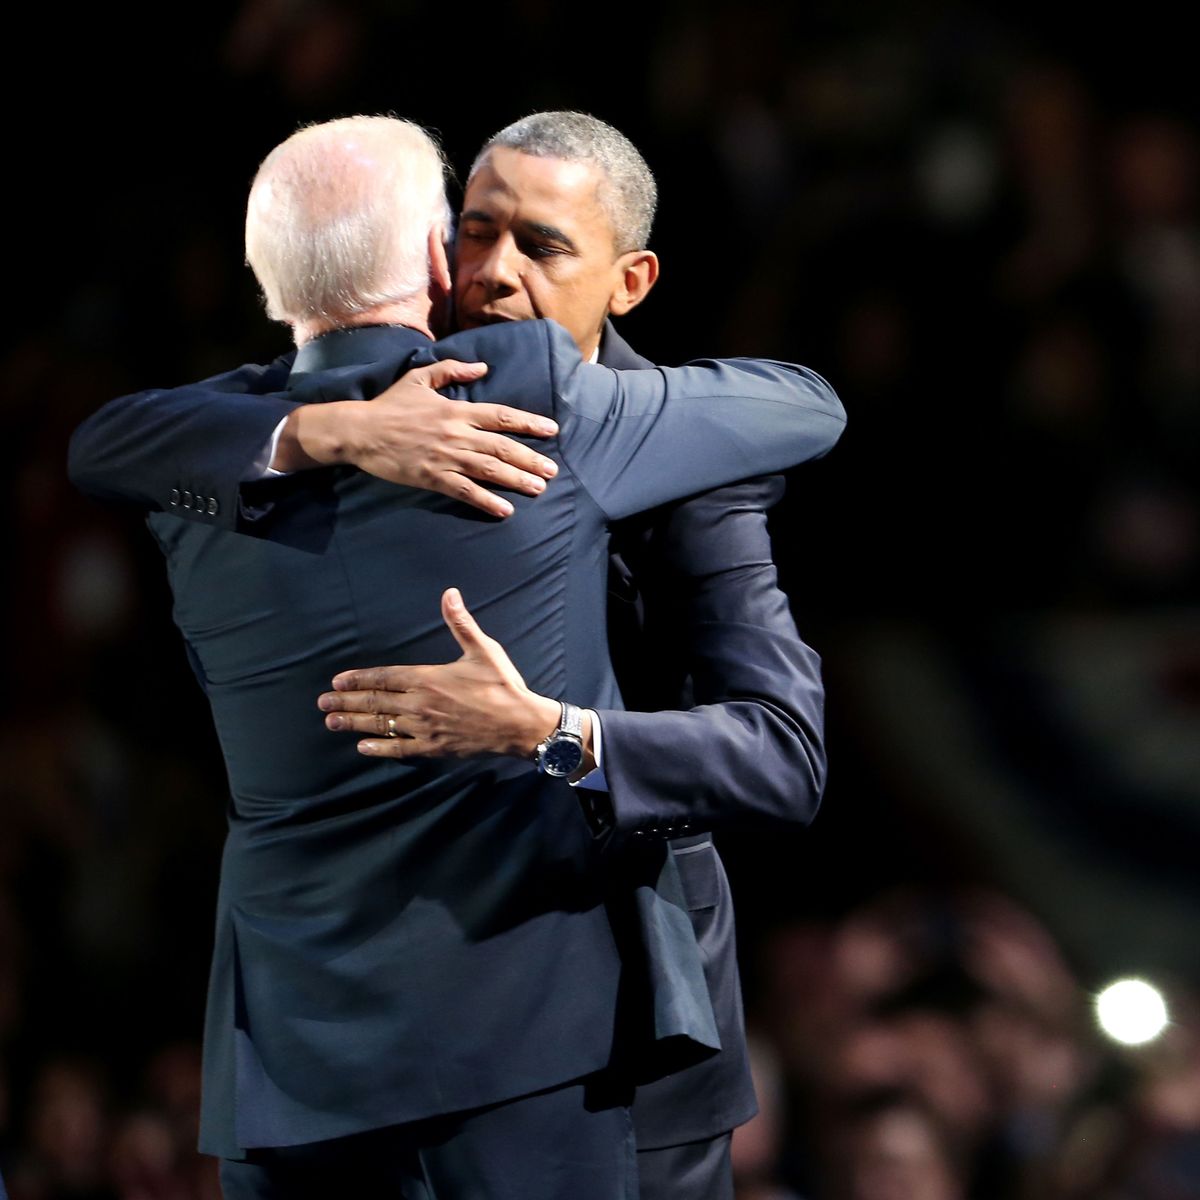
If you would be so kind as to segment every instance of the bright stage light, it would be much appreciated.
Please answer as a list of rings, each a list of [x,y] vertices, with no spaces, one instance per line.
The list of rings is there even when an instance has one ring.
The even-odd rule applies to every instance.
[[[1105,988],[1096,999],[1095,1006],[1098,1023],[1105,1034],[1114,1040],[1126,1045],[1139,1045],[1151,1041],[1163,1031],[1169,1019],[1165,1002],[1161,993],[1146,981],[1131,978],[1117,981]]]

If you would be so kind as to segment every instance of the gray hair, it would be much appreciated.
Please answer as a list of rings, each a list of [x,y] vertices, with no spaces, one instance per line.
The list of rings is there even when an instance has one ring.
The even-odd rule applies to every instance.
[[[604,176],[599,199],[609,217],[618,254],[645,248],[648,243],[657,201],[657,187],[650,169],[632,142],[615,128],[589,114],[566,111],[551,111],[531,114],[509,125],[494,135],[479,152],[471,168],[472,177],[495,147],[510,148],[533,156],[594,163]]]
[[[414,123],[386,116],[353,116],[301,128],[267,155],[257,171],[249,197],[246,222],[246,256],[263,290],[270,317],[293,324],[314,319],[339,322],[382,305],[409,299],[427,289],[429,282],[428,234],[436,228],[444,239],[450,235],[451,215],[445,196],[445,161],[434,139]]]

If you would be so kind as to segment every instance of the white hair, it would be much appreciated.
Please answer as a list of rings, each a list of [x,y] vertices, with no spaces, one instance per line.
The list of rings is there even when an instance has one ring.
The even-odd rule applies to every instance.
[[[251,188],[246,215],[246,256],[263,290],[269,316],[293,325],[314,319],[336,323],[379,306],[409,299],[427,289],[429,282],[429,234],[435,229],[443,240],[449,238],[452,220],[445,193],[445,161],[435,141],[416,124],[386,116],[354,116],[304,127],[276,147],[261,163]]]

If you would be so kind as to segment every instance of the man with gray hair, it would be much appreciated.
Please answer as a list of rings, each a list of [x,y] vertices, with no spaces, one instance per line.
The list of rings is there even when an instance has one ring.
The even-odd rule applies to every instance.
[[[334,126],[309,126],[269,153],[258,169],[249,195],[245,231],[246,257],[262,287],[269,317],[290,325],[299,344],[331,328],[353,324],[366,312],[386,319],[390,306],[411,302],[429,291],[431,264],[441,258],[454,221],[444,190],[445,163],[439,149],[419,127],[387,118],[356,118],[341,141],[329,137]],[[369,176],[350,168],[356,155],[371,155],[377,167]]]
[[[615,128],[587,113],[564,111],[534,113],[512,123],[493,135],[477,154],[469,175],[474,175],[499,147],[532,156],[593,165],[598,169],[598,199],[610,223],[616,254],[647,248],[657,206],[657,185],[648,164],[632,142]]]
[[[246,258],[260,284],[268,316],[289,325],[298,346],[334,330],[363,325],[403,324],[432,338],[445,327],[451,287],[446,248],[454,222],[443,184],[447,167],[439,147],[418,125],[386,117],[357,117],[302,128],[264,158],[250,189],[245,226]],[[358,426],[365,423],[367,443],[383,442],[388,417],[405,424],[413,418],[405,403],[393,407],[385,399],[371,406],[326,404],[290,405],[274,430],[268,449],[271,471],[278,474],[345,460],[392,482],[430,486],[427,480],[409,477],[366,448],[357,455],[351,449]],[[434,375],[409,376],[434,385],[477,378],[478,368],[443,364]],[[550,427],[531,422],[528,415],[508,408],[496,426],[542,437]],[[527,490],[540,491],[545,463],[531,453],[522,462],[540,474],[529,477]]]
[[[381,245],[426,247],[429,285],[412,296],[384,269],[373,304],[364,306],[344,278],[289,298],[286,278],[356,269],[341,256],[345,231],[390,155],[429,156],[374,140],[375,124],[355,118],[300,132],[265,163],[248,211],[248,243],[272,308],[293,327],[299,347],[282,396],[239,396],[208,384],[187,397],[158,393],[117,402],[82,425],[72,441],[71,475],[85,491],[142,502],[168,563],[178,624],[211,702],[233,790],[206,1033],[202,1148],[221,1155],[228,1196],[633,1197],[632,1136],[621,1092],[634,1055],[671,1049],[694,1061],[719,1045],[678,861],[646,830],[635,856],[609,855],[563,787],[593,736],[573,705],[546,697],[576,695],[615,715],[620,702],[601,643],[605,527],[610,521],[756,470],[776,470],[828,449],[841,430],[841,409],[825,383],[802,368],[746,361],[624,374],[585,365],[561,328],[538,320],[472,330],[435,345],[428,335],[451,278],[434,211],[417,222],[369,222]],[[239,480],[282,421],[276,463],[361,463],[361,430],[395,407],[395,374],[448,357],[490,364],[468,393],[473,403],[523,404],[531,430],[559,428],[544,454],[554,481],[536,501],[517,495],[509,519],[488,523],[463,504],[346,465],[238,489],[237,506],[216,503],[231,470]],[[312,699],[345,661],[441,662],[476,642],[454,583],[462,584],[521,670],[507,697],[539,716],[504,753],[527,758],[538,744],[540,769],[504,757],[394,762],[333,745],[310,715]],[[623,929],[632,915],[659,938],[648,977]],[[259,236],[285,211],[296,226],[286,237]],[[723,770],[699,757],[693,777]],[[440,598],[450,633],[430,618]]]

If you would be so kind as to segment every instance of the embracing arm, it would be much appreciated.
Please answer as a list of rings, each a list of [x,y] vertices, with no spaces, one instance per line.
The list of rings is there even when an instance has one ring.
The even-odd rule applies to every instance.
[[[145,391],[111,401],[82,423],[72,435],[67,469],[74,486],[98,499],[127,503],[143,509],[168,511],[226,528],[235,528],[240,519],[240,483],[281,422],[297,404],[285,396],[260,394],[280,390],[288,380],[289,360],[280,359],[266,367],[247,366],[184,388]]]
[[[616,830],[661,837],[728,827],[763,827],[808,823],[815,813],[824,787],[823,690],[818,656],[800,639],[773,565],[765,512],[783,488],[778,479],[758,479],[719,489],[656,512],[647,532],[623,551],[641,588],[646,615],[645,654],[650,670],[660,669],[655,648],[669,641],[693,683],[695,706],[688,711],[635,712],[601,711],[604,771]]]
[[[606,516],[613,521],[706,490],[782,470],[826,454],[839,439],[845,424],[845,412],[835,392],[822,377],[802,366],[767,360],[739,359],[699,361],[683,367],[616,371],[579,362],[577,353],[572,357],[550,324],[556,398],[553,414],[561,427],[559,443],[562,457]]]
[[[110,402],[81,425],[70,440],[69,475],[84,493],[230,529],[250,528],[265,509],[246,504],[243,492],[279,425],[284,428],[272,466],[285,471],[345,463],[395,483],[441,492],[500,517],[511,514],[511,504],[472,481],[536,496],[556,471],[555,463],[507,435],[543,437],[555,432],[548,415],[563,423],[562,451],[604,511],[615,518],[718,484],[793,465],[828,451],[841,432],[845,416],[831,388],[816,374],[786,364],[740,360],[618,375],[602,367],[584,367],[568,334],[551,323],[536,322],[548,330],[557,401],[553,412],[540,415],[500,404],[474,404],[438,395],[430,389],[479,378],[479,368],[447,359],[409,373],[372,400],[304,405],[284,391],[291,360],[283,358],[267,367],[249,367],[187,387],[143,392]]]
[[[651,614],[680,625],[685,665],[692,672],[698,706],[686,712],[601,712],[603,767],[612,804],[597,800],[585,785],[578,795],[596,833],[617,832],[663,837],[723,827],[765,827],[807,823],[815,813],[824,786],[823,697],[819,658],[798,636],[771,559],[764,509],[781,487],[776,480],[754,480],[693,498],[658,516],[640,562]],[[559,703],[530,691],[498,642],[483,633],[452,590],[443,601],[443,615],[464,653],[456,663],[347,671],[335,678],[335,690],[318,699],[330,729],[362,734],[361,752],[378,757],[509,755],[526,760],[558,723]],[[591,748],[590,724],[584,737]]]
[[[536,496],[558,469],[554,462],[508,435],[552,436],[557,427],[545,417],[502,405],[469,403],[444,397],[436,389],[482,377],[485,364],[443,360],[410,370],[374,399],[305,403],[286,390],[290,360],[279,360],[268,368],[249,367],[187,387],[139,393],[110,402],[82,424],[71,438],[68,471],[74,485],[96,498],[160,510],[232,530],[247,530],[271,506],[261,467],[286,472],[346,464],[391,482],[446,494],[500,518],[512,514],[512,504],[473,481]],[[275,453],[268,465],[262,461],[278,429]],[[258,491],[252,500],[245,491],[247,483]]]

